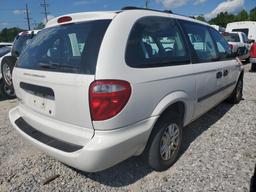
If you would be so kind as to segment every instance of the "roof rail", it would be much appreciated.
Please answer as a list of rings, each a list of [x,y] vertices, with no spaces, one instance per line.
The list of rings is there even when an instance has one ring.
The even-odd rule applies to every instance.
[[[145,10],[158,12],[165,13],[173,14],[174,13],[170,10],[164,10],[164,11],[153,9],[146,8],[133,6],[125,6],[127,7],[123,7],[121,10],[123,11],[128,10]]]
[[[187,17],[194,19],[196,18],[193,16],[189,16],[180,14],[174,13],[170,10],[164,10],[164,11],[153,9],[146,8],[133,6],[125,6],[127,7],[123,7],[121,10],[121,11],[130,10],[145,10],[159,12],[164,13],[177,15]]]

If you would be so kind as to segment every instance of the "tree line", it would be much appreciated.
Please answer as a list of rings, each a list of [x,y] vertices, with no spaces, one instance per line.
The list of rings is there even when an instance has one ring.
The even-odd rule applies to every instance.
[[[215,18],[213,18],[210,20],[208,22],[210,24],[218,25],[222,27],[226,27],[227,24],[232,22],[245,21],[256,21],[256,7],[255,7],[248,12],[245,10],[243,10],[236,15],[226,12],[222,12],[218,14]],[[202,14],[201,16],[195,18],[201,21],[207,22],[205,18]]]

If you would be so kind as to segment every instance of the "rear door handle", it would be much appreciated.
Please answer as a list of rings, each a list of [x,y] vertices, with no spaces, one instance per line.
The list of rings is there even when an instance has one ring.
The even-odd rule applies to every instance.
[[[218,79],[222,78],[223,75],[221,71],[216,73],[216,78]]]
[[[229,70],[224,70],[223,75],[223,76],[227,76],[229,72],[227,71]]]

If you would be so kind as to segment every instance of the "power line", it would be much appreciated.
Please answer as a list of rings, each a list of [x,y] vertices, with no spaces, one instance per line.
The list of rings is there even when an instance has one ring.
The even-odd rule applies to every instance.
[[[48,9],[49,5],[50,4],[46,3],[46,0],[42,0],[44,1],[40,4],[43,9],[43,13],[45,16],[45,21],[48,22],[48,14],[50,14],[50,12],[48,12],[47,7]]]

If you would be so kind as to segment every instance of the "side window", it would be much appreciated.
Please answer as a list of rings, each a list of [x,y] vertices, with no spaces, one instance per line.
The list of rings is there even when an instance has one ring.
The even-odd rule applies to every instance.
[[[220,61],[221,60],[223,60],[231,58],[231,53],[232,55],[231,49],[229,45],[225,39],[224,38],[220,33],[210,28],[209,29],[211,32],[213,38],[216,44],[216,45],[218,52]]]
[[[182,23],[187,35],[188,35],[188,40],[189,38],[191,44],[195,51],[200,62],[208,62],[217,59],[217,54],[213,40],[206,26],[200,24],[184,21],[180,23]]]
[[[139,68],[168,66],[180,64],[186,64],[190,63],[189,56],[184,42],[185,42],[177,25],[175,21],[169,18],[161,17],[146,17],[137,21],[133,27],[130,34],[127,44],[125,58],[128,65],[132,67],[139,67]]]

